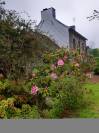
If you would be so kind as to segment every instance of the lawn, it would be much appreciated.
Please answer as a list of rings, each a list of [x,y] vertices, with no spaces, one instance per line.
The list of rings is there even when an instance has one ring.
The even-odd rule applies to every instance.
[[[96,83],[89,83],[84,86],[87,88],[87,92],[86,97],[88,101],[89,104],[83,109],[80,110],[78,114],[79,114],[79,118],[99,118],[99,83],[94,84]]]

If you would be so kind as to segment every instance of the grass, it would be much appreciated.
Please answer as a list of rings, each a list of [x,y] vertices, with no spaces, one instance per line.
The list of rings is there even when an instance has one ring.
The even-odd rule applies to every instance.
[[[79,118],[99,118],[99,83],[94,84],[96,83],[89,83],[84,86],[87,88],[87,92],[90,92],[86,94],[86,98],[87,98],[89,104],[83,109],[79,110],[79,114],[78,112],[79,116]]]

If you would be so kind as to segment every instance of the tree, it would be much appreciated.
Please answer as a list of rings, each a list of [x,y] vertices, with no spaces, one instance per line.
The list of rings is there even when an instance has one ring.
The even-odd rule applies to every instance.
[[[0,64],[3,64],[3,68],[1,68],[6,70],[3,70],[10,74],[9,75],[11,78],[11,76],[15,79],[16,79],[21,76],[22,72],[23,74],[25,69],[26,69],[27,63],[28,65],[32,57],[32,46],[31,42],[32,40],[31,31],[32,33],[31,24],[31,20],[27,22],[19,16],[19,14],[15,11],[5,10],[2,5],[3,4],[1,1],[0,6],[0,59],[2,63]],[[5,64],[5,68],[4,66]]]
[[[20,14],[13,10],[7,10],[3,8],[4,1],[3,4],[0,0],[1,4],[0,2],[0,68],[7,77],[8,78],[12,79],[17,80],[21,78],[23,79],[31,73],[33,65],[36,61],[41,59],[41,54],[50,49],[51,49],[51,45],[49,47],[49,44],[54,44],[53,45],[56,43],[52,43],[52,41],[43,35],[42,35],[39,33],[33,31],[32,26],[32,21],[30,20],[27,21],[20,16]],[[58,46],[52,46],[53,51]],[[47,46],[46,44],[47,42]]]
[[[91,21],[95,19],[98,19],[99,21],[99,11],[95,10],[94,10],[92,15],[86,18],[90,20],[88,21]]]

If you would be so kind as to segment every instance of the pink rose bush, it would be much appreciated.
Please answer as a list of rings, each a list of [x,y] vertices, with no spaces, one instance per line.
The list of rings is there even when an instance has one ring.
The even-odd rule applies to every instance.
[[[59,49],[52,53],[48,53],[44,55],[43,60],[44,63],[36,68],[32,76],[35,78],[32,78],[31,82],[32,83],[28,85],[32,85],[31,92],[32,95],[36,95],[38,92],[39,96],[38,94],[36,98],[39,98],[40,95],[40,103],[38,99],[37,105],[41,106],[41,109],[43,106],[43,109],[48,111],[48,113],[50,109],[47,110],[45,105],[45,109],[44,107],[44,99],[45,99],[45,101],[48,96],[51,100],[47,102],[48,106],[47,104],[48,107],[50,103],[50,105],[52,110],[56,111],[57,112],[59,106],[56,106],[54,107],[55,104],[54,103],[55,101],[59,102],[59,105],[61,105],[62,103],[63,110],[65,106],[66,107],[72,109],[76,108],[80,103],[83,99],[84,92],[83,94],[83,88],[82,84],[85,83],[86,77],[84,70],[88,67],[85,67],[84,63],[87,64],[89,64],[89,62],[86,62],[84,57],[81,58],[81,55],[77,52],[73,50],[74,51],[69,51],[65,49]],[[42,98],[43,100],[41,100]],[[63,105],[64,103],[64,107]],[[58,117],[59,119],[59,116]]]
[[[37,86],[35,85],[33,85],[31,89],[31,94],[36,95],[39,90]]]
[[[81,54],[75,50],[59,49],[52,53],[49,53],[45,54],[44,59],[44,61],[46,61],[42,67],[41,65],[39,69],[35,68],[37,69],[33,69],[38,72],[38,73],[37,77],[34,72],[32,76],[36,78],[33,78],[34,81],[38,83],[35,84],[41,84],[39,85],[45,88],[47,86],[48,88],[53,79],[56,83],[60,78],[65,78],[67,76],[72,76],[79,77],[80,80],[85,79],[81,77],[85,76],[85,73],[81,73],[86,69],[83,66],[85,58],[84,55],[81,59]],[[38,91],[38,87],[36,86],[32,86],[32,94],[36,94]],[[52,79],[50,82],[50,78]],[[86,65],[86,62],[85,63]]]
[[[34,65],[30,75],[31,75],[28,80],[26,77],[26,81],[21,84],[17,84],[13,82],[5,80],[7,81],[2,81],[2,79],[0,83],[1,87],[0,94],[1,92],[1,102],[2,108],[0,116],[0,118],[6,118],[10,116],[12,118],[19,116],[21,118],[61,118],[61,115],[65,112],[66,115],[65,118],[68,117],[69,112],[66,112],[67,111],[72,111],[74,117],[74,112],[79,109],[79,107],[83,106],[87,101],[82,98],[85,98],[84,94],[85,94],[84,84],[87,77],[91,78],[91,73],[92,67],[94,63],[92,62],[92,58],[84,57],[84,54],[83,56],[78,52],[65,49],[60,49],[55,51],[54,52],[45,54],[43,58],[41,63],[37,66]],[[15,98],[9,100],[8,96],[6,97],[7,93],[10,97],[10,95]],[[15,90],[15,94],[14,95],[13,90]],[[2,107],[6,104],[5,108]],[[15,87],[15,89],[12,88]],[[3,114],[1,114],[4,113],[4,117]],[[6,116],[5,114],[6,111]]]

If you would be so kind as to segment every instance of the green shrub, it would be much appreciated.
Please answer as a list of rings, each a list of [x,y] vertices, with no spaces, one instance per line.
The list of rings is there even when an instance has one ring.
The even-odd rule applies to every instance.
[[[1,107],[3,104],[4,108],[3,115],[1,112],[1,117],[8,118],[20,118],[24,119],[37,118],[61,118],[61,114],[63,113],[65,109],[72,111],[74,111],[78,109],[82,106],[83,106],[85,101],[84,96],[84,91],[83,84],[85,83],[86,79],[86,75],[84,72],[88,71],[93,69],[93,64],[92,66],[89,64],[95,61],[89,57],[88,56],[88,61],[83,59],[86,58],[78,53],[80,52],[74,51],[70,51],[66,49],[61,49],[51,53],[47,53],[43,58],[44,62],[45,63],[40,66],[37,67],[32,70],[32,77],[24,83],[12,84],[12,82],[8,80],[4,80],[0,81],[0,94],[6,96],[6,98],[13,97],[12,103],[9,104],[9,99],[0,101],[2,102]]]
[[[94,70],[94,74],[96,75],[99,75],[99,66],[98,64]]]
[[[9,80],[5,79],[7,80],[0,81],[0,94],[6,96],[6,97],[10,97],[16,94],[18,95],[19,94],[20,95],[28,92],[25,91],[24,84],[13,84],[13,82]]]
[[[6,100],[2,100],[0,103],[0,118],[5,119],[20,119],[18,118],[25,119],[40,118],[40,113],[39,115],[38,108],[36,106],[32,106],[31,108],[31,106],[27,104],[23,104],[22,107],[23,108],[19,108],[21,109],[15,107],[14,104],[15,99],[13,98],[9,98]]]
[[[26,119],[30,119],[35,118],[36,119],[40,118],[40,116],[38,110],[36,106],[32,106],[32,107],[27,104],[23,104],[22,107],[21,114],[21,118]]]
[[[84,101],[83,97],[84,93],[83,84],[85,82],[86,78],[85,72],[88,70],[92,70],[93,68],[94,67],[89,64],[95,61],[91,57],[88,57],[88,61],[83,59],[85,58],[85,57],[81,55],[76,51],[69,51],[65,49],[61,49],[54,52],[53,53],[45,54],[44,59],[43,58],[44,64],[41,66],[36,68],[38,72],[37,74],[34,72],[36,76],[33,77],[29,83],[28,81],[26,85],[28,89],[28,90],[34,86],[36,85],[39,89],[39,94],[43,97],[45,98],[45,102],[44,102],[46,106],[43,106],[41,116],[47,117],[48,115],[48,118],[60,118],[61,113],[63,112],[66,107],[69,110],[75,110],[82,106],[82,105]],[[43,101],[41,98],[40,103],[43,103]],[[38,99],[38,103],[39,105],[39,101]],[[45,111],[45,116],[44,114]]]
[[[55,99],[54,104],[52,108],[53,109],[50,109],[48,114],[48,118],[52,118],[52,119],[56,118],[60,118],[61,113],[63,112],[65,107],[63,103],[64,102],[59,99]]]
[[[94,74],[99,75],[99,57],[97,57],[96,59],[95,57],[96,63],[96,65],[94,70]]]
[[[0,101],[0,117],[2,118],[6,118],[10,119],[13,115],[14,117],[14,98],[7,98],[9,99]]]
[[[43,114],[44,116],[44,117],[53,118],[60,118],[60,117],[62,113],[65,109],[65,108],[69,110],[73,110],[72,111],[76,109],[81,107],[84,103],[83,95],[84,93],[83,87],[81,85],[75,77],[69,77],[68,79],[68,77],[64,79],[60,79],[60,81],[56,82],[58,83],[49,88],[51,92],[50,97],[47,101],[47,106],[51,107],[48,109],[50,110],[44,110]],[[57,87],[57,91],[56,89]],[[45,115],[44,114],[45,111]]]

